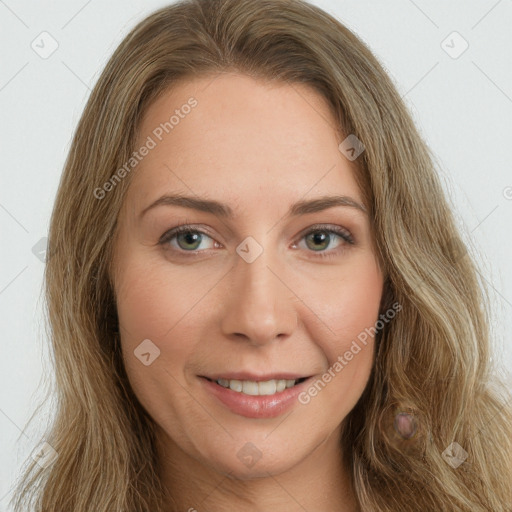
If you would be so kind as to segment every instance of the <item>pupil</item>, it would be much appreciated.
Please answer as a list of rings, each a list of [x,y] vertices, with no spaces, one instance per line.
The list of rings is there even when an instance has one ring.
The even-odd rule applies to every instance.
[[[185,244],[193,244],[196,242],[200,235],[199,233],[187,232],[183,233],[181,233],[181,235],[185,240]],[[192,241],[189,240],[193,239],[192,240]]]
[[[315,244],[324,242],[328,239],[328,235],[324,232],[317,232],[311,235]]]

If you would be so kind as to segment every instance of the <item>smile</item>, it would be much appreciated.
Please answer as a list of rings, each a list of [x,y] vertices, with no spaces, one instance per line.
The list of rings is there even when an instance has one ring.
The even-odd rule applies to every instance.
[[[302,390],[306,388],[314,377],[301,377],[294,379],[286,379],[280,378],[276,379],[258,380],[227,379],[222,377],[211,378],[202,376],[200,379],[207,393],[214,401],[238,415],[250,418],[271,418],[279,416],[288,410],[298,402],[298,396]]]
[[[292,387],[306,379],[305,377],[298,379],[275,379],[264,381],[238,380],[236,379],[217,379],[215,382],[219,385],[237,392],[252,396],[267,395],[273,395]]]

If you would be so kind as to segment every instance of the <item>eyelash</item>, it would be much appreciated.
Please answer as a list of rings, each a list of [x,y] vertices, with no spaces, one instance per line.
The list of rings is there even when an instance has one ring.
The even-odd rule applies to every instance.
[[[317,224],[312,226],[298,239],[301,240],[312,233],[322,232],[336,235],[349,245],[354,245],[355,241],[349,232],[345,229],[338,226],[331,226],[327,228],[322,224]],[[173,238],[182,233],[198,233],[206,236],[212,238],[208,233],[200,229],[195,228],[186,222],[179,225],[163,234],[159,240],[158,244],[163,246],[168,244]],[[338,253],[346,248],[343,244],[340,248],[328,251],[320,251],[316,253],[313,250],[314,257],[325,258],[330,258],[335,257]],[[199,250],[189,251],[172,249],[175,251],[183,253],[197,254],[204,251]]]

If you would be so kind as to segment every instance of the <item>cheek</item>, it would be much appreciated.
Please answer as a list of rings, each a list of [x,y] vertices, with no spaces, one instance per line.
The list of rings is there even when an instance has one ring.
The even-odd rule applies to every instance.
[[[169,271],[163,273],[161,261],[153,261],[151,257],[146,256],[144,260],[135,258],[128,259],[122,262],[122,279],[117,286],[117,308],[122,339],[123,356],[127,373],[135,387],[137,382],[145,383],[138,377],[151,369],[151,380],[158,375],[164,381],[169,380],[168,372],[180,381],[183,363],[193,354],[196,336],[194,332],[192,306],[199,298],[193,282],[189,288],[178,282]],[[147,346],[152,360],[151,366],[144,366],[137,356],[143,346]],[[140,345],[144,340],[150,340],[152,344]]]
[[[340,268],[336,275],[316,283],[310,290],[308,300],[328,330],[319,326],[314,336],[324,355],[324,371],[302,397],[302,403],[308,403],[318,395],[324,397],[313,407],[320,407],[320,403],[326,399],[337,412],[335,421],[345,416],[355,405],[363,391],[371,373],[373,358],[375,329],[379,314],[379,309],[383,285],[382,275],[374,258],[370,255],[345,268]],[[321,416],[323,412],[320,408],[317,413]],[[318,329],[322,329],[323,337]]]
[[[353,341],[362,341],[361,345],[362,349],[367,348],[363,343],[366,339],[369,350],[362,350],[358,354],[358,359],[371,357],[371,346],[373,331],[379,315],[379,309],[383,288],[383,281],[381,272],[373,256],[369,255],[359,258],[350,265],[343,267],[325,279],[308,282],[301,293],[321,321],[316,323],[325,335],[318,335],[314,337],[325,354],[329,364],[332,365],[336,359],[350,349]]]
[[[117,307],[120,324],[126,333],[132,338],[163,340],[178,328],[201,296],[202,276],[189,272],[184,282],[183,271],[177,267],[173,269],[171,265],[158,253],[154,253],[139,251],[139,255],[129,257],[120,262],[120,281],[117,287]]]
[[[186,385],[184,371],[186,363],[194,352],[198,337],[194,329],[193,317],[190,313],[191,305],[198,300],[193,292],[185,292],[182,283],[178,283],[169,272],[162,272],[161,264],[146,255],[144,261],[133,258],[122,262],[122,279],[117,289],[117,306],[121,335],[122,352],[125,369],[132,388],[140,403],[150,411],[151,416],[159,421],[165,422],[165,416],[178,417],[185,412],[179,412],[180,403],[190,405],[190,396],[183,390]],[[143,353],[149,353],[149,365],[143,362]]]

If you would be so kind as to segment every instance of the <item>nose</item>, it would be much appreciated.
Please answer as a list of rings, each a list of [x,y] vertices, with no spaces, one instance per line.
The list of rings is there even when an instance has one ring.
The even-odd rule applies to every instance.
[[[225,308],[222,323],[223,334],[229,338],[243,339],[252,345],[265,345],[277,339],[282,339],[292,334],[297,325],[297,315],[294,305],[298,300],[291,289],[284,274],[283,267],[273,258],[268,257],[269,251],[264,250],[262,254],[253,262],[249,263],[240,257],[231,271],[230,281],[228,285],[227,298],[224,302]]]

